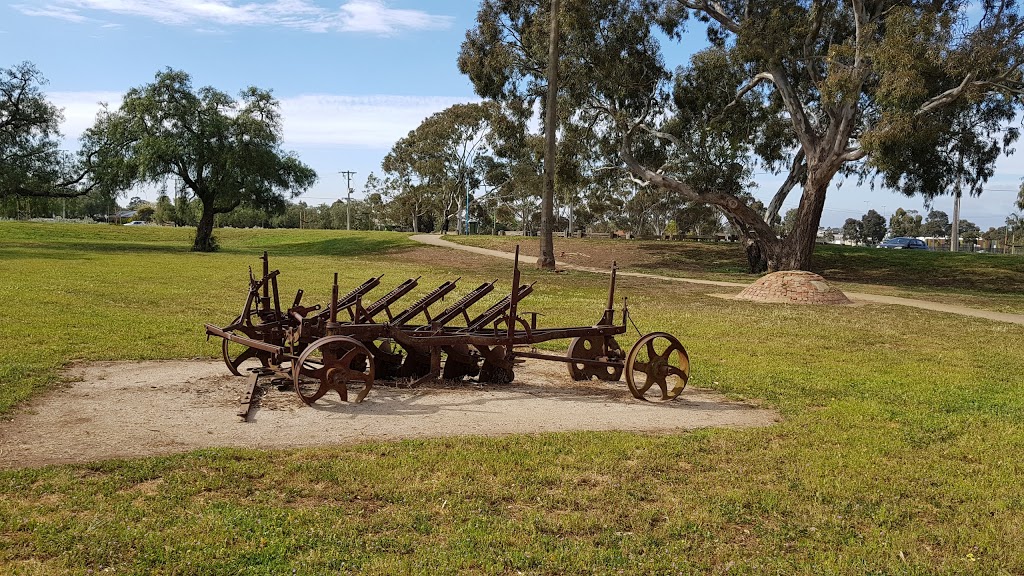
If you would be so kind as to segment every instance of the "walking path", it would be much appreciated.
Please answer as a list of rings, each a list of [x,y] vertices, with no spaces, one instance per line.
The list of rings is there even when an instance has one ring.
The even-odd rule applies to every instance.
[[[843,291],[851,300],[883,304],[898,305],[1016,324],[1024,325],[1024,315],[985,310],[963,306],[908,298]],[[410,237],[415,241],[430,245],[461,250],[499,258],[514,259],[515,254],[491,249],[458,244],[448,241],[437,235],[418,234]],[[749,284],[742,283],[674,277],[618,270],[618,276],[625,276],[724,287],[745,287]],[[608,270],[570,264],[560,263],[560,268],[603,274],[609,274]],[[520,261],[535,264],[537,260],[535,256],[520,255]]]

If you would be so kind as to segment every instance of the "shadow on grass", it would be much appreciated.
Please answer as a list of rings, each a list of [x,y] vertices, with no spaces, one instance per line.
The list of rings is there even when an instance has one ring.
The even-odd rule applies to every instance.
[[[70,242],[62,244],[17,243],[4,248],[0,253],[0,258],[7,259],[34,259],[73,260],[82,259],[95,254],[124,254],[128,253],[163,254],[180,254],[189,252],[190,245],[185,246],[122,242]]]
[[[0,250],[0,258],[10,260],[23,259],[76,260],[96,255],[113,254],[191,254],[191,243],[103,242],[86,242],[76,241],[48,243],[33,242],[14,242]],[[216,253],[253,256],[268,251],[271,255],[284,256],[324,256],[351,257],[382,253],[392,253],[414,247],[406,242],[394,239],[377,239],[351,236],[346,237],[294,243],[256,242],[246,246],[233,243],[221,247]]]
[[[639,250],[651,259],[650,261],[638,263],[634,266],[641,270],[651,272],[670,270],[698,273],[744,274],[755,280],[756,276],[748,274],[748,266],[744,251],[738,243],[713,243],[681,242],[670,244],[655,242],[645,242],[638,245]]]
[[[267,250],[271,255],[290,256],[325,256],[348,257],[399,251],[413,247],[407,240],[395,238],[373,238],[353,235],[339,238],[331,238],[320,240],[291,243],[275,243],[271,242],[255,243],[249,246],[230,245],[226,247],[222,247],[221,252],[236,254],[250,254]]]
[[[934,288],[962,290],[995,294],[1016,294],[1024,291],[1024,257],[1004,255],[893,250],[831,246],[820,246],[816,249],[811,270],[833,281],[881,285],[904,288]]]

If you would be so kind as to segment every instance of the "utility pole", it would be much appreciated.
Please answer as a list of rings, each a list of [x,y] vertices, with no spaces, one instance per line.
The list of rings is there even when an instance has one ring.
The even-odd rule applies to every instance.
[[[351,177],[355,175],[355,171],[340,171],[339,174],[345,175],[347,183],[346,185],[347,193],[346,216],[346,229],[351,230],[350,206],[351,204]]]

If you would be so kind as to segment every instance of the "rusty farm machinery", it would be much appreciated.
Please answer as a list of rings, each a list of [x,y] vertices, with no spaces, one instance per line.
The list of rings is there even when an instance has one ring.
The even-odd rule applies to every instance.
[[[457,289],[458,280],[445,282],[396,312],[396,303],[418,287],[419,278],[407,280],[373,301],[366,297],[381,284],[382,276],[372,277],[346,294],[340,294],[336,272],[328,305],[303,306],[303,291],[299,289],[290,307],[282,309],[278,284],[279,270],[271,271],[266,251],[262,257],[262,277],[256,278],[251,271],[247,298],[240,314],[225,327],[206,324],[206,335],[222,338],[223,358],[231,374],[249,376],[239,415],[247,419],[259,378],[267,376],[292,387],[304,403],[311,404],[335,390],[344,401],[362,402],[377,379],[404,379],[415,384],[441,379],[477,378],[480,383],[504,384],[513,381],[515,366],[526,358],[564,362],[572,380],[618,381],[623,375],[632,395],[640,400],[676,399],[689,379],[689,358],[676,337],[660,331],[643,335],[626,354],[614,337],[626,333],[630,310],[624,305],[618,324],[614,307],[616,270],[613,264],[606,308],[595,326],[544,329],[537,326],[538,313],[523,313],[519,304],[533,292],[534,284],[521,283],[517,248],[510,292],[480,313],[472,316],[469,309],[493,292],[497,281],[483,283],[434,314],[431,308]],[[565,356],[537,350],[535,344],[560,339],[570,340]]]

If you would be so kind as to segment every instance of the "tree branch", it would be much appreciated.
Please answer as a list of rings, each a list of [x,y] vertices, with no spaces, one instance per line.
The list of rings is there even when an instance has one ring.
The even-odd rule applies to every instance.
[[[778,238],[758,213],[751,208],[741,199],[731,194],[716,191],[699,192],[684,182],[651,170],[640,163],[632,154],[632,136],[639,125],[635,125],[624,131],[619,149],[619,156],[633,176],[646,184],[673,191],[686,200],[718,206],[741,222],[752,237],[765,242],[778,242]]]
[[[976,72],[970,72],[957,87],[945,91],[928,100],[915,112],[915,116],[919,116],[931,112],[957,100],[966,90],[974,84],[974,80],[976,76]]]
[[[767,72],[761,72],[755,76],[752,80],[742,87],[736,94],[734,98],[723,110],[724,111],[737,104],[741,98],[755,88],[756,86],[765,81],[769,81],[774,83],[774,78],[772,74]]]
[[[734,33],[738,33],[740,29],[740,23],[735,20],[726,14],[724,8],[718,2],[710,2],[706,0],[698,1],[681,0],[680,4],[687,8],[702,12],[717,22],[726,29]]]
[[[809,156],[814,153],[818,140],[814,129],[795,90],[789,82],[785,75],[785,71],[780,63],[776,63],[771,68],[772,81],[776,87],[791,118],[797,138],[800,142],[801,146]]]
[[[787,178],[776,193],[768,206],[765,217],[765,221],[769,223],[773,222],[778,216],[782,206],[789,193],[799,184],[805,180],[807,172],[807,166],[804,152],[801,148],[795,155]]]

